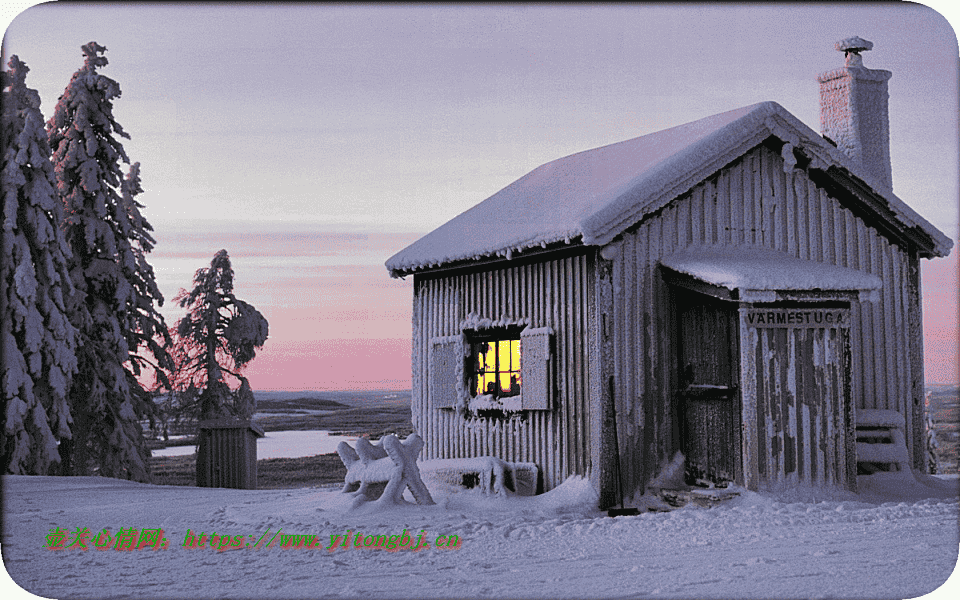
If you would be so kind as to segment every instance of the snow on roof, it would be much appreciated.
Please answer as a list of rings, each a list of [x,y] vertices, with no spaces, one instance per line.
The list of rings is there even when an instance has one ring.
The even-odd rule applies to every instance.
[[[494,256],[511,257],[515,251],[578,239],[585,245],[604,245],[643,217],[683,193],[772,134],[808,152],[817,166],[838,165],[855,174],[885,198],[895,217],[904,228],[918,227],[933,239],[939,253],[946,256],[953,242],[890,192],[870,181],[847,157],[775,102],[763,102],[614,144],[575,154],[544,164],[392,256],[385,265],[394,276],[455,262]]]
[[[661,259],[661,264],[675,271],[689,275],[705,282],[732,290],[772,291],[781,290],[878,290],[883,283],[877,276],[857,270],[798,258],[769,248],[749,247],[694,246]]]

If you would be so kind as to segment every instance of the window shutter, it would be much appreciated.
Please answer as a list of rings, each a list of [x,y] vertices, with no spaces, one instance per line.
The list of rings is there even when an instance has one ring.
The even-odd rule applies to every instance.
[[[446,408],[455,407],[457,400],[457,378],[462,375],[461,367],[457,362],[463,360],[460,348],[460,336],[435,337],[431,341],[429,360],[429,388],[430,402],[434,408]]]
[[[539,328],[535,329],[526,329],[521,332],[521,373],[522,379],[521,408],[525,410],[548,410],[552,408],[552,383],[550,373],[550,339],[552,332],[550,328]]]

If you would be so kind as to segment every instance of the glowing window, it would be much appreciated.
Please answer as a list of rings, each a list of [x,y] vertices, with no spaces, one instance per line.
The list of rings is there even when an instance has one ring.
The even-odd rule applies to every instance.
[[[473,396],[486,394],[501,398],[515,396],[520,394],[522,382],[521,373],[521,345],[520,338],[514,339],[493,339],[485,341],[480,341],[474,344],[474,360],[471,387],[471,392]]]

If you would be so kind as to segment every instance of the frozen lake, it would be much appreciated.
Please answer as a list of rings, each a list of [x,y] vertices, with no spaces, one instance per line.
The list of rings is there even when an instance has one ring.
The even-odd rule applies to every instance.
[[[266,437],[258,439],[257,450],[257,460],[277,458],[296,458],[336,452],[337,445],[342,441],[352,443],[359,439],[355,436],[348,436],[330,435],[329,431],[321,430],[312,431],[274,431],[266,433]],[[189,455],[195,453],[195,446],[179,446],[152,451],[152,456],[176,456]]]

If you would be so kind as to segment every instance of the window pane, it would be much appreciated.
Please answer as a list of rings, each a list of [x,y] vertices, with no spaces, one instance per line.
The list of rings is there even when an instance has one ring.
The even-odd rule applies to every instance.
[[[509,372],[504,372],[500,374],[499,380],[500,390],[502,394],[509,394],[511,389],[511,382],[510,378],[511,376]]]
[[[496,356],[495,351],[496,343],[486,344],[487,349],[483,355],[482,369],[486,372],[496,372]]]
[[[482,387],[480,393],[483,394],[489,393],[496,394],[496,390],[495,386],[496,382],[496,372],[491,372],[483,375],[482,382]]]
[[[510,341],[508,340],[497,341],[498,351],[498,357],[499,361],[498,370],[502,372],[510,370]]]

